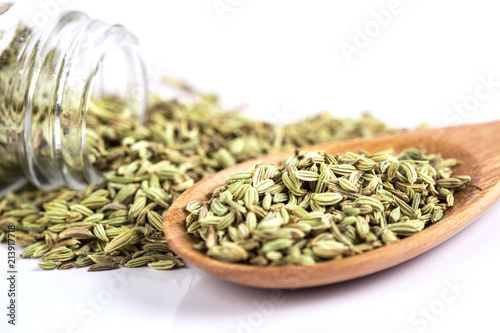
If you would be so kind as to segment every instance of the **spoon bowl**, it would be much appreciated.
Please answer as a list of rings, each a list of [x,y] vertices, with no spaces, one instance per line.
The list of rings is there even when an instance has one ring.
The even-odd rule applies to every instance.
[[[417,148],[432,153],[439,153],[445,158],[456,158],[462,163],[454,170],[454,174],[470,175],[474,184],[482,189],[470,186],[456,194],[454,204],[445,214],[442,220],[427,227],[421,232],[395,243],[366,252],[337,260],[325,261],[307,266],[294,265],[261,267],[246,264],[226,263],[209,257],[192,247],[200,240],[186,232],[185,220],[188,214],[185,208],[188,202],[209,200],[214,189],[223,184],[231,174],[249,169],[258,162],[278,164],[295,151],[281,152],[245,162],[221,171],[189,188],[172,205],[164,218],[164,231],[171,249],[186,262],[220,278],[244,285],[265,288],[299,288],[323,285],[349,280],[377,272],[404,262],[440,244],[467,226],[488,209],[500,196],[500,121],[488,123],[422,130],[369,139],[359,139],[304,147],[299,150],[320,150],[332,154],[363,150],[373,153],[390,149],[398,152],[408,148]]]

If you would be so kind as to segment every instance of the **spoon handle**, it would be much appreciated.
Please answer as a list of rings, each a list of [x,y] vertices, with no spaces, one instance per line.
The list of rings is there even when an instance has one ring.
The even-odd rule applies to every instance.
[[[437,146],[435,152],[444,151],[452,151],[456,155],[459,151],[462,156],[454,156],[464,164],[472,164],[472,166],[477,172],[472,182],[482,188],[481,197],[491,197],[491,203],[495,200],[500,198],[500,121],[486,123],[458,126],[432,130],[435,134]],[[461,149],[446,149],[445,145],[459,146]]]

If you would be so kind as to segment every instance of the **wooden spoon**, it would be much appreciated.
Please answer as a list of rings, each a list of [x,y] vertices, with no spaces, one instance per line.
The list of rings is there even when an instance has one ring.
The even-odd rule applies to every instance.
[[[225,263],[211,258],[193,248],[193,244],[200,242],[195,237],[186,233],[185,219],[187,215],[184,207],[191,201],[209,200],[213,190],[224,183],[228,176],[236,172],[244,171],[254,166],[257,162],[278,164],[293,153],[292,151],[278,153],[242,163],[221,171],[189,188],[172,205],[164,219],[164,231],[171,249],[185,261],[209,273],[230,281],[251,286],[267,288],[299,288],[323,285],[352,279],[386,269],[408,260],[436,246],[463,229],[489,208],[500,196],[500,121],[495,122],[416,131],[370,139],[359,139],[341,142],[321,144],[303,148],[305,150],[320,150],[333,154],[351,151],[356,152],[361,149],[374,153],[392,148],[397,152],[413,147],[425,150],[430,153],[441,153],[444,158],[456,158],[463,163],[453,171],[457,174],[471,175],[473,184],[482,187],[482,191],[472,186],[456,194],[454,206],[446,212],[442,220],[419,233],[392,244],[370,251],[338,260],[326,261],[309,266],[288,265],[284,266],[261,267],[244,264]]]

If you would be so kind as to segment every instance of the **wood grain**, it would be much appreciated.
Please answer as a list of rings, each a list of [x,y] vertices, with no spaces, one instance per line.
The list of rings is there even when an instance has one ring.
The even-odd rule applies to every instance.
[[[227,177],[233,173],[251,168],[258,161],[265,163],[279,163],[294,152],[289,151],[252,160],[221,171],[185,191],[172,205],[165,217],[164,230],[168,242],[173,251],[187,262],[211,274],[236,283],[263,288],[299,288],[323,285],[347,280],[363,276],[394,266],[410,259],[436,246],[466,227],[489,208],[500,196],[500,121],[489,123],[459,126],[410,132],[371,139],[359,139],[341,142],[322,144],[301,148],[305,150],[322,150],[332,154],[350,151],[356,152],[361,149],[374,153],[388,149],[398,151],[413,147],[426,150],[431,153],[440,153],[446,158],[456,158],[463,163],[454,170],[454,174],[466,174],[472,176],[472,183],[483,188],[479,190],[471,186],[456,194],[454,206],[446,212],[442,220],[419,233],[395,243],[361,254],[337,260],[321,262],[312,266],[293,266],[259,267],[243,264],[224,263],[208,257],[192,248],[198,240],[191,235],[186,234],[185,220],[187,213],[184,208],[192,200],[208,200],[212,191],[218,186],[222,185]]]

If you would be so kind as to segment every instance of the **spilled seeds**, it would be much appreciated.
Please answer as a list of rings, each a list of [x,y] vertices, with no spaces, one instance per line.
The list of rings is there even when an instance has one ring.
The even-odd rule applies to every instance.
[[[187,103],[155,97],[150,104],[147,123],[143,126],[134,118],[123,115],[124,106],[110,99],[91,100],[87,116],[87,149],[90,161],[95,168],[104,172],[106,182],[89,186],[82,192],[65,189],[49,192],[28,188],[18,193],[11,193],[0,201],[0,241],[4,240],[9,225],[15,225],[16,244],[26,246],[21,256],[25,258],[41,258],[41,269],[86,267],[92,272],[127,267],[147,266],[151,268],[165,270],[183,266],[183,262],[168,248],[162,229],[162,223],[165,212],[179,195],[196,182],[222,169],[243,161],[266,154],[322,142],[328,142],[360,137],[369,137],[395,132],[368,114],[357,120],[334,118],[325,113],[294,124],[277,126],[242,117],[234,112],[227,112],[220,108],[216,96],[197,93],[187,86],[181,86],[184,91],[192,94],[192,101]],[[220,208],[240,217],[234,207],[227,207],[227,203],[220,202]],[[286,193],[282,193],[275,200],[287,202]],[[239,256],[249,255],[246,249]],[[307,173],[299,177],[314,177]],[[265,182],[258,191],[263,193]]]

